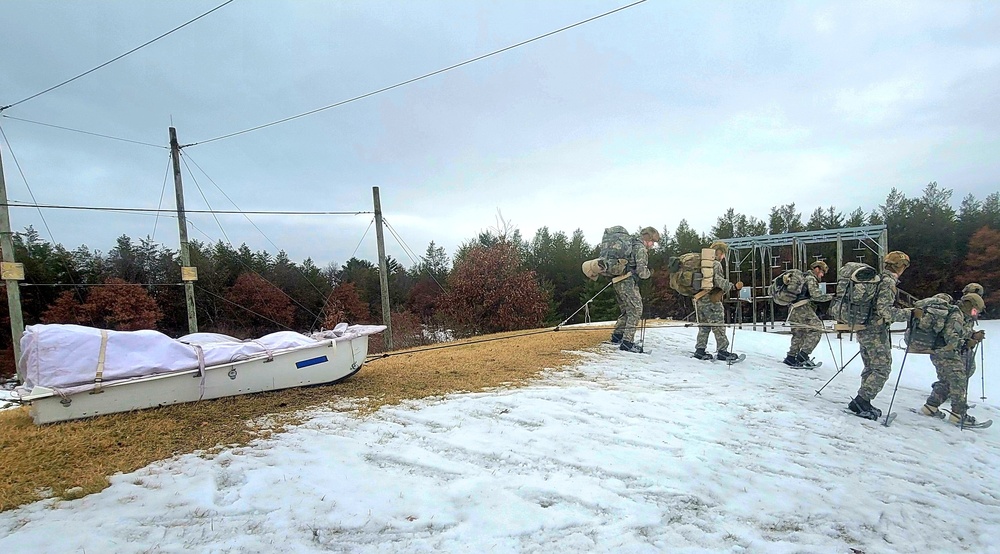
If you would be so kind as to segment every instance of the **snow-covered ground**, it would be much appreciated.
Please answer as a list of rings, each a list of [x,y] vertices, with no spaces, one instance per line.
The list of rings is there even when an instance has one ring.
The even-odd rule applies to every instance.
[[[907,410],[921,405],[935,376],[927,356],[908,356],[893,407],[899,417],[888,427],[847,414],[845,406],[858,388],[861,363],[856,359],[818,397],[815,393],[837,370],[825,340],[814,353],[825,365],[813,371],[791,369],[781,364],[790,336],[744,330],[736,332],[734,350],[748,354],[745,362],[733,366],[690,359],[695,329],[657,328],[645,331],[649,355],[626,354],[606,347],[568,370],[554,372],[530,387],[405,403],[362,419],[318,408],[306,423],[284,434],[207,457],[189,455],[158,462],[129,475],[115,475],[106,491],[73,501],[46,500],[0,514],[0,551],[5,552],[598,552],[866,552],[996,552],[1000,545],[1000,427],[966,431]],[[1000,416],[1000,374],[997,363],[1000,322],[986,322],[986,402],[978,372],[971,382],[970,400],[980,404],[971,411],[981,419]],[[873,404],[887,409],[904,351],[894,350],[894,374]],[[848,359],[858,348],[844,340],[843,351]],[[379,371],[375,361],[364,371]]]

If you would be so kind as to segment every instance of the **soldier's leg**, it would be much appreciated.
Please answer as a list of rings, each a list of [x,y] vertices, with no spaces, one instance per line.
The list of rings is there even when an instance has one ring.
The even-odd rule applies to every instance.
[[[888,327],[884,325],[869,326],[858,333],[858,339],[866,369],[862,373],[862,381],[857,395],[869,401],[875,398],[882,389],[891,372],[891,346],[889,342]]]
[[[953,413],[959,416],[965,415],[968,409],[967,400],[967,384],[968,382],[967,371],[964,363],[960,356],[952,351],[951,356],[945,356],[941,364],[942,368],[941,372],[949,387],[949,397],[951,404]]]
[[[726,335],[726,329],[724,325],[725,321],[725,314],[723,306],[721,302],[709,302],[706,307],[705,312],[710,323],[714,324],[712,331],[715,337],[717,345],[717,350],[722,351],[728,351],[729,345],[729,341]]]
[[[806,355],[810,355],[819,343],[822,335],[821,329],[823,324],[810,304],[801,308],[805,315],[802,319],[802,331],[803,335],[801,349]]]
[[[627,304],[623,292],[624,288],[622,284],[630,279],[626,279],[613,284],[613,289],[615,294],[617,306],[620,310],[620,314],[616,322],[613,332],[614,335],[622,335],[626,326],[627,318],[626,308]]]
[[[711,331],[712,327],[705,325],[700,325],[698,330],[696,342],[696,349],[705,349],[707,346],[708,338]],[[701,299],[694,302],[698,323],[710,323],[707,319],[708,315],[706,311],[706,306],[708,302]]]
[[[625,279],[620,283],[630,283],[622,288],[622,294],[625,304],[625,314],[626,320],[623,331],[623,341],[634,342],[634,338],[637,326],[642,314],[642,299],[637,284],[631,279]]]
[[[938,354],[931,354],[930,359],[935,368],[937,377],[937,381],[932,384],[932,390],[925,403],[926,404],[933,407],[938,407],[946,401],[950,395],[950,390],[949,381],[945,367]]]

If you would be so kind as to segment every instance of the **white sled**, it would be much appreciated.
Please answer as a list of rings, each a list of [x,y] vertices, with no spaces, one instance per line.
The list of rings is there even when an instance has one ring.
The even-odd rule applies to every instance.
[[[275,333],[256,340],[243,341],[223,335],[198,333],[175,340],[154,331],[116,332],[71,325],[37,325],[28,327],[21,342],[22,353],[19,365],[25,376],[25,384],[15,390],[15,398],[30,405],[30,413],[36,425],[153,407],[303,386],[338,382],[358,372],[367,358],[369,335],[383,331],[385,326],[349,326],[340,323],[336,329],[308,336],[290,332]]]

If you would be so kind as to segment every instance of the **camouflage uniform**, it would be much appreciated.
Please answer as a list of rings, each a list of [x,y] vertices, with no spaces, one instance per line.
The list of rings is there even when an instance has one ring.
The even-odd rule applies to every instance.
[[[806,300],[793,304],[789,312],[788,321],[792,326],[792,337],[788,357],[793,358],[801,352],[808,358],[817,345],[822,335],[823,324],[816,313],[815,302],[829,302],[833,295],[820,293],[817,277],[810,271],[805,273],[805,279],[803,286],[807,292],[808,296]]]
[[[970,370],[966,362],[972,354],[965,346],[966,341],[972,336],[974,321],[970,316],[966,316],[961,310],[953,310],[946,320],[942,335],[945,341],[945,346],[931,353],[930,358],[936,370],[938,381],[932,384],[932,391],[926,401],[927,405],[936,408],[950,398],[952,412],[960,416],[965,415],[968,409],[967,400],[968,382],[974,367]]]
[[[864,366],[861,376],[861,385],[856,395],[870,402],[881,391],[891,372],[891,344],[889,336],[889,324],[895,321],[907,321],[910,310],[893,307],[897,294],[897,276],[889,270],[883,270],[879,290],[871,317],[865,328],[857,332],[860,351]]]
[[[620,315],[616,322],[613,335],[620,335],[623,341],[634,342],[636,327],[642,315],[643,306],[638,284],[638,279],[648,279],[651,273],[648,267],[648,255],[645,245],[639,236],[632,236],[631,245],[626,273],[632,273],[632,277],[617,282],[613,284]]]
[[[729,343],[725,330],[725,312],[721,300],[732,289],[733,284],[726,279],[722,264],[716,259],[713,264],[713,283],[714,287],[710,293],[703,296],[694,302],[698,323],[711,324],[699,326],[696,343],[696,349],[706,349],[710,331],[714,334],[718,351],[728,351]]]

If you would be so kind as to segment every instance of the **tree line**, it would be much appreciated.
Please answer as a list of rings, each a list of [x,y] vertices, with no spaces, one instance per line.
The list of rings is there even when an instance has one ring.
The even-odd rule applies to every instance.
[[[543,226],[527,241],[516,228],[490,229],[462,243],[452,258],[432,241],[420,261],[408,269],[390,256],[387,263],[394,347],[405,347],[434,342],[444,329],[453,337],[557,325],[597,295],[571,322],[581,321],[585,312],[594,320],[613,320],[619,315],[611,291],[596,295],[607,283],[587,280],[580,270],[581,262],[598,256],[599,244],[588,244],[579,228],[570,235]],[[920,298],[939,292],[955,292],[973,280],[986,287],[987,314],[996,312],[1000,300],[1000,192],[979,200],[967,195],[956,210],[951,204],[952,191],[932,182],[914,199],[893,188],[883,203],[867,212],[860,207],[847,214],[834,207],[818,208],[806,219],[793,203],[773,207],[765,220],[728,209],[707,233],[700,233],[682,219],[673,230],[663,226],[661,242],[649,254],[653,277],[641,285],[647,317],[686,317],[691,302],[668,288],[667,259],[700,249],[715,239],[881,224],[888,226],[889,248],[907,252],[913,261],[901,287]],[[380,323],[382,312],[378,264],[357,258],[320,267],[310,259],[294,264],[282,250],[276,254],[226,244],[191,241],[191,263],[199,269],[195,291],[199,329],[246,338],[286,329],[305,331],[330,328],[337,323]],[[25,323],[73,323],[122,330],[153,328],[175,337],[187,333],[187,316],[178,253],[148,239],[121,236],[107,254],[82,246],[72,250],[47,242],[31,227],[14,235],[15,258],[25,265],[25,278],[21,292]],[[10,337],[5,334],[0,346],[10,350]],[[608,225],[637,224],[646,222],[608,221]],[[6,303],[0,313],[9,328]],[[377,338],[371,350],[382,348]]]

